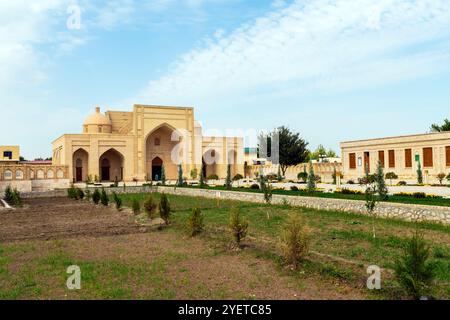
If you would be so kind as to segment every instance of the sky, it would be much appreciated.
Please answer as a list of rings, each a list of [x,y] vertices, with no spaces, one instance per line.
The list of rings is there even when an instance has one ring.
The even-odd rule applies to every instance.
[[[83,120],[98,105],[104,110],[131,111],[134,104],[192,106],[205,131],[227,134],[236,131],[268,130],[284,125],[299,133],[313,149],[320,144],[339,152],[339,143],[343,141],[427,132],[432,123],[441,123],[450,114],[450,1],[446,0],[117,0],[104,1],[69,0],[0,0],[0,145],[20,145],[22,155],[29,159],[51,156],[51,141],[66,133],[81,133]]]

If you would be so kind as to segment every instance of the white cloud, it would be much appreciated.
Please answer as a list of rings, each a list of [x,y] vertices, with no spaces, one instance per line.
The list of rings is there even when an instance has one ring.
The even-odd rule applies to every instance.
[[[135,10],[135,4],[133,0],[116,0],[112,1],[108,1],[107,4],[99,9],[98,22],[99,26],[106,29],[110,29],[114,27],[119,24],[129,23]]]
[[[450,2],[446,0],[425,0],[421,1],[399,0],[361,0],[357,2],[342,0],[299,0],[286,7],[279,9],[236,30],[228,36],[212,39],[206,46],[187,53],[176,61],[165,76],[150,83],[137,98],[141,101],[175,104],[217,103],[232,96],[259,94],[270,92],[271,96],[291,94],[314,90],[350,90],[363,87],[386,84],[435,73],[450,65]]]

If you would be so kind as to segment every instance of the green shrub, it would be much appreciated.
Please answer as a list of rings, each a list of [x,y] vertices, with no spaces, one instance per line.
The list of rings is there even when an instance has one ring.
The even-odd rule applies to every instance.
[[[422,234],[416,231],[404,249],[403,255],[396,259],[394,266],[395,275],[397,280],[410,297],[417,299],[429,292],[431,284],[434,278],[435,272],[435,268],[433,264],[429,262],[430,250],[424,239]]]
[[[299,174],[298,172],[297,178],[300,182],[300,179],[304,184],[307,180],[308,175],[307,172],[300,172]]]
[[[164,192],[163,194],[162,192],[159,205],[159,210],[161,218],[163,219],[166,225],[168,225],[169,224],[171,211],[170,204],[167,196]]]
[[[145,213],[147,214],[150,219],[153,219],[156,211],[157,205],[151,193],[149,195],[145,201],[143,206],[144,208]]]
[[[86,189],[85,194],[85,198],[89,201],[93,200],[92,199],[92,194],[90,190],[88,189]]]
[[[203,214],[202,216],[201,209],[199,208],[193,208],[192,212],[187,221],[187,229],[190,236],[193,237],[201,233],[204,229]]]
[[[13,206],[21,206],[22,204],[22,199],[19,191],[15,188],[14,189],[12,192],[12,199],[10,204]]]
[[[239,208],[235,207],[232,207],[230,213],[229,224],[229,228],[231,232],[233,239],[234,240],[237,247],[240,247],[241,240],[245,238],[247,234],[248,226],[248,221],[240,217],[240,213]]]
[[[438,182],[439,180],[440,185],[442,185],[443,181],[446,177],[446,174],[444,173],[439,173],[437,176]]]
[[[244,178],[241,174],[237,174],[233,177],[233,181],[238,181],[244,179]]]
[[[115,191],[114,193],[113,191],[113,200],[115,204],[117,210],[120,211],[122,207],[122,200]]]
[[[207,179],[210,180],[219,180],[219,179],[218,175],[214,174],[212,174],[208,176]]]
[[[103,187],[100,195],[100,201],[103,206],[108,206],[109,202],[109,198],[104,188]]]
[[[386,179],[390,180],[390,184],[392,185],[392,180],[394,180],[398,179],[398,175],[396,173],[392,172],[387,172],[385,176],[386,178]]]
[[[361,191],[355,190],[351,190],[346,188],[342,188],[340,192],[336,192],[338,193],[350,195],[360,195],[365,194]]]
[[[76,189],[72,183],[70,187],[70,188],[67,189],[67,194],[70,199],[74,199],[76,200],[78,199],[78,195],[77,188]]]
[[[418,199],[426,198],[426,194],[423,192],[416,192],[412,194],[412,197]]]
[[[259,190],[260,188],[261,187],[257,184],[252,184],[250,187],[250,189]]]
[[[293,268],[297,268],[299,263],[308,253],[309,248],[310,244],[310,231],[308,227],[305,222],[299,214],[290,214],[287,219],[281,233],[280,240],[280,248],[282,252],[285,262],[289,265],[293,266]]]
[[[5,190],[4,200],[9,204],[12,204],[13,198],[13,191],[10,185],[8,185]]]
[[[93,193],[92,198],[93,202],[97,205],[98,205],[100,201],[101,195],[98,189],[96,188]]]
[[[348,184],[352,185],[356,183],[352,180],[348,180],[347,183]]]
[[[299,191],[299,188],[296,186],[291,186],[290,189],[292,191]]]
[[[407,182],[405,181],[400,181],[396,184],[399,186],[406,186],[407,184]]]
[[[132,204],[132,210],[135,215],[139,215],[141,212],[141,208],[140,203],[137,199],[133,199]]]
[[[76,195],[78,200],[83,200],[85,198],[85,194],[83,190],[79,188],[76,188],[76,191],[77,195]]]

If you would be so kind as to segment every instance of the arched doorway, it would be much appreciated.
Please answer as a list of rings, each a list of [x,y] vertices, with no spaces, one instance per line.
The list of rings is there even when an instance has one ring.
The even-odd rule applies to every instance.
[[[88,179],[88,166],[89,156],[87,152],[83,149],[78,149],[73,155],[73,178],[74,182],[80,182],[87,181]]]
[[[100,169],[99,175],[101,181],[123,181],[123,176],[124,158],[121,153],[120,153],[114,149],[110,149],[101,156],[99,160],[99,171]]]
[[[157,157],[153,159],[152,164],[152,181],[160,181],[162,176],[162,168],[163,162],[161,158]]]
[[[172,134],[176,130],[167,124],[163,124],[148,135],[146,139],[145,149],[146,151],[146,175],[148,180],[161,180],[162,166],[164,164],[165,175],[167,180],[176,180],[178,175],[177,166],[172,160],[172,153],[175,149],[179,141],[172,141]]]

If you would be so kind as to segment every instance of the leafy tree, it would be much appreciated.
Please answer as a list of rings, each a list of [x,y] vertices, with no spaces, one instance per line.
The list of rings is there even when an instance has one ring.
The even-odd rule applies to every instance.
[[[450,121],[447,119],[445,119],[443,124],[442,125],[434,124],[431,127],[431,132],[441,132],[450,131]]]
[[[418,165],[417,174],[417,178],[418,184],[423,184],[423,173],[420,161],[419,161]]]
[[[280,246],[285,262],[290,265],[295,269],[297,268],[299,263],[308,253],[310,245],[310,236],[311,232],[305,222],[299,214],[290,214],[287,219],[284,226],[280,239]]]
[[[228,190],[232,190],[232,186],[231,171],[231,164],[228,164],[227,167],[227,172],[225,186],[226,184],[226,189]]]
[[[97,205],[98,205],[100,201],[101,195],[98,189],[96,188],[93,193],[92,198],[93,202]]]
[[[305,162],[308,156],[308,151],[306,148],[308,143],[300,137],[299,133],[295,133],[291,131],[287,127],[283,126],[268,135],[261,134],[259,139],[263,141],[267,141],[268,150],[271,150],[272,139],[278,135],[279,141],[278,140],[279,153],[279,162],[283,176],[285,176],[287,168],[290,166],[295,166],[301,163]]]
[[[161,183],[164,187],[166,184],[166,178],[165,169],[164,165],[162,165],[161,170]]]
[[[443,181],[446,177],[445,173],[439,173],[437,176],[438,182],[439,180],[440,185],[442,185]]]
[[[193,208],[192,212],[187,221],[187,229],[190,236],[193,237],[201,233],[204,229],[203,214],[202,216],[201,209],[199,208]]]
[[[103,187],[100,195],[100,201],[102,205],[107,206],[108,206],[109,202],[109,199],[104,188]]]
[[[388,198],[388,189],[385,182],[384,176],[383,167],[380,161],[378,161],[377,164],[376,172],[374,176],[375,183],[376,187],[376,192],[377,192],[380,199],[384,201]]]
[[[240,247],[241,240],[245,238],[247,234],[248,226],[249,225],[247,220],[241,218],[239,208],[235,207],[232,207],[230,212],[229,227],[230,230],[237,247]]]
[[[162,192],[159,205],[159,210],[161,218],[163,219],[166,225],[170,224],[169,223],[170,218],[171,210],[170,204],[167,196],[164,192],[163,194]]]
[[[267,176],[260,174],[259,178],[260,188],[264,195],[264,199],[267,204],[270,204],[272,200],[272,187]]]
[[[392,187],[392,180],[398,179],[398,175],[393,172],[389,172],[387,173],[386,174],[386,179],[389,179],[390,180],[390,184]]]
[[[423,235],[417,229],[414,234],[404,249],[403,255],[395,261],[394,267],[395,275],[398,281],[408,294],[416,299],[418,299],[429,291],[431,285],[435,275],[435,265],[429,261],[430,253],[430,249],[423,237]]]
[[[157,206],[156,202],[155,202],[153,197],[152,194],[149,194],[143,205],[144,207],[145,212],[151,220],[152,218],[153,220]]]
[[[449,173],[446,178],[447,180],[447,182],[448,180],[450,184],[450,173]]]
[[[316,149],[316,150],[312,152],[308,152],[308,159],[309,161],[313,160],[317,160],[325,158],[333,158],[337,157],[337,153],[330,149],[328,151],[323,145],[319,145]]]
[[[12,198],[11,205],[14,206],[22,206],[22,200],[20,192],[15,188],[14,189],[12,193]]]
[[[310,162],[309,165],[309,171],[307,179],[307,189],[310,193],[315,191],[316,187],[316,178],[313,167],[312,162]]]

